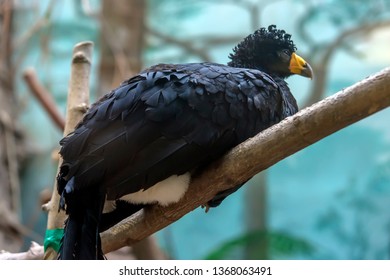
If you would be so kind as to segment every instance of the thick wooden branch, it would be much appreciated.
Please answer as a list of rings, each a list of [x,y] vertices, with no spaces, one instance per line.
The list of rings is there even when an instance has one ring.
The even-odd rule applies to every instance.
[[[70,133],[82,118],[88,107],[89,101],[89,79],[91,66],[91,62],[93,46],[93,42],[83,42],[74,46],[73,55],[71,66],[71,75],[69,85],[68,100],[64,133],[65,136]],[[55,181],[51,200],[43,206],[43,209],[48,211],[48,218],[47,229],[52,229],[63,228],[66,217],[64,211],[58,211],[60,197],[57,192],[57,185]],[[57,255],[54,249],[49,247],[45,253],[45,259],[55,259]],[[59,160],[59,167],[63,161]]]
[[[102,234],[103,251],[107,253],[124,246],[133,244],[176,221],[186,214],[209,201],[216,193],[244,182],[256,174],[272,165],[329,135],[347,126],[379,111],[390,105],[390,67],[350,87],[303,110],[268,129],[234,148],[221,159],[214,163],[201,174],[192,180],[190,187],[184,198],[177,203],[167,207],[154,206],[147,208],[124,220]]]

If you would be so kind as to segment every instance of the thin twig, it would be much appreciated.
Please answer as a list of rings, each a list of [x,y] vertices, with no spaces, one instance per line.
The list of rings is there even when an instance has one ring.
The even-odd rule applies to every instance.
[[[52,96],[44,86],[39,82],[38,78],[34,69],[31,68],[24,70],[23,77],[30,90],[48,114],[59,129],[63,132],[65,125],[65,120],[61,113],[58,110],[54,100]]]
[[[5,112],[1,112],[1,123],[8,123],[8,125],[4,125],[4,133],[5,147],[7,159],[8,167],[9,179],[11,199],[11,209],[16,213],[20,208],[20,189],[19,170],[17,156],[17,147],[16,147],[14,131],[15,131],[14,125],[9,115]]]
[[[13,45],[14,49],[19,49],[20,47],[24,47],[26,46],[28,41],[40,30],[46,27],[50,24],[50,20],[56,1],[52,0],[50,0],[48,4],[47,8],[42,17],[41,17],[36,21],[32,24],[27,27],[29,28],[24,29],[24,33],[15,40]]]
[[[149,34],[163,41],[167,44],[175,45],[180,47],[184,49],[189,53],[193,55],[199,56],[203,61],[211,61],[211,57],[209,55],[207,51],[201,48],[194,47],[193,41],[187,41],[176,38],[167,34],[164,34],[154,29],[147,27],[145,27],[145,31]]]

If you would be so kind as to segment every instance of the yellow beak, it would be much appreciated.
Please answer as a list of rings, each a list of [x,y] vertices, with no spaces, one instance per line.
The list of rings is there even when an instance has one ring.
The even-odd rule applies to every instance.
[[[310,65],[301,57],[295,53],[292,53],[290,61],[289,69],[291,73],[299,75],[313,79],[313,71]]]

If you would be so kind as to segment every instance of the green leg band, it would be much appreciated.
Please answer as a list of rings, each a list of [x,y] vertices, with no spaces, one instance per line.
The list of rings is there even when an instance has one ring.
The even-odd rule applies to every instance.
[[[64,233],[64,229],[57,228],[59,229],[47,229],[46,232],[44,242],[44,250],[46,253],[47,248],[51,247],[52,248],[58,253],[60,248],[60,243]]]

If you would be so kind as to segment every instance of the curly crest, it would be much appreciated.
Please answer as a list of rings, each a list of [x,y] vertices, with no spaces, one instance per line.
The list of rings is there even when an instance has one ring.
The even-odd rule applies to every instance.
[[[286,49],[290,51],[290,53],[295,52],[297,48],[291,39],[291,35],[287,33],[281,29],[277,29],[276,25],[271,25],[266,28],[261,28],[257,30],[252,34],[243,39],[233,50],[229,57],[232,61],[227,64],[234,67],[251,67],[254,62],[267,61],[266,57],[272,52],[278,49]]]

